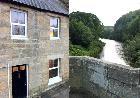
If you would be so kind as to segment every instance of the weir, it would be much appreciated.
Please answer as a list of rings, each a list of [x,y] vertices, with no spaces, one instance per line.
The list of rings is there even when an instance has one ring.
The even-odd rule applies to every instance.
[[[125,66],[118,64],[113,63],[105,62],[101,60],[90,57],[72,57],[74,56],[70,57],[70,78],[69,82],[71,87],[71,96],[77,93],[78,91],[78,94],[84,94],[85,96],[88,95],[88,96],[84,98],[140,98],[140,68],[133,68],[129,66]]]

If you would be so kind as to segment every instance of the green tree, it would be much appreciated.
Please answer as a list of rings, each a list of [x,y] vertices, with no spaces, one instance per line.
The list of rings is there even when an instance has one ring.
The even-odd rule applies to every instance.
[[[73,20],[77,21],[76,22],[80,21],[86,26],[89,28],[90,28],[91,31],[93,36],[94,36],[98,39],[101,35],[104,27],[103,26],[103,25],[99,19],[98,19],[96,15],[90,13],[80,12],[74,12],[70,14],[70,22]]]
[[[83,55],[95,57],[98,57],[100,53],[101,52],[104,45],[103,44],[100,40],[99,42],[99,36],[100,38],[103,31],[103,26],[101,22],[99,20],[96,15],[90,13],[78,12],[74,12],[70,14],[70,43],[71,41],[70,46],[70,55],[76,55],[74,56],[81,55],[79,56]]]
[[[140,13],[139,15],[140,11],[140,10],[135,10],[137,11],[130,12],[124,15],[117,20],[115,25],[114,28],[113,39],[117,40],[118,41],[124,42],[128,40],[133,39],[133,36],[134,38],[136,34],[139,33],[140,29],[139,31],[140,23]]]
[[[138,35],[134,37],[133,40],[127,40],[127,41],[124,47],[124,52],[126,60],[129,61],[130,65],[134,67],[140,67],[140,35]]]
[[[89,28],[84,25],[81,21],[75,22],[74,20],[70,22],[70,39],[73,44],[80,45],[86,48],[87,47],[89,46],[93,38],[92,34]]]
[[[123,43],[124,51],[125,58],[130,65],[134,67],[140,67],[140,10],[135,10],[137,11],[130,12],[124,15],[118,19],[114,27],[113,38],[114,39],[118,41],[121,41]]]
[[[104,26],[104,29],[102,34],[102,38],[111,39],[112,39],[112,34],[114,31],[114,27],[112,26]]]

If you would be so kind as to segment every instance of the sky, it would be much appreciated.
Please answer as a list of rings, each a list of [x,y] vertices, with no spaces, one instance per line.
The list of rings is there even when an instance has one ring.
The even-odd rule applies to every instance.
[[[139,9],[140,9],[140,0],[69,0],[70,6],[70,13],[72,12],[79,11],[83,12],[92,13],[96,15],[105,26],[113,26],[118,19],[123,15],[131,11],[133,11]]]

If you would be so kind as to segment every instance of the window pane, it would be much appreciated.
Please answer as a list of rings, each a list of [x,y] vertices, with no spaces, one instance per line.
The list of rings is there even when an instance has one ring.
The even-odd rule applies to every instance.
[[[53,27],[58,28],[58,19],[56,18],[51,18],[50,21],[50,26]]]
[[[13,67],[12,72],[14,72],[18,71],[18,67]]]
[[[12,25],[12,34],[15,35],[20,35],[19,31],[20,33],[19,29],[20,30],[18,25]]]
[[[53,78],[52,71],[53,70],[49,70],[49,78]]]
[[[25,24],[25,13],[21,12],[19,12],[18,15],[19,23],[21,24]]]
[[[53,29],[53,37],[58,37],[58,29]]]
[[[54,62],[54,67],[57,67],[58,65],[58,59],[55,59]]]
[[[58,76],[58,68],[50,70],[49,71],[49,78],[52,78]]]
[[[18,23],[18,12],[14,11],[12,11],[11,14],[11,19],[13,23]]]
[[[25,37],[25,26],[20,26],[20,35],[24,35]]]
[[[53,66],[53,60],[49,60],[49,68],[52,68]]]
[[[51,27],[50,32],[50,37],[53,37],[53,29]]]
[[[54,69],[52,71],[53,78],[54,77],[58,76],[58,68]]]

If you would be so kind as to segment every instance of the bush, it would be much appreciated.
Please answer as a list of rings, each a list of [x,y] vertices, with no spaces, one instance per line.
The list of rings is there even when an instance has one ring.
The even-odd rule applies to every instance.
[[[73,56],[86,56],[97,57],[98,58],[103,48],[104,44],[102,42],[98,41],[94,42],[93,41],[90,45],[90,46],[91,47],[85,48],[79,45],[74,45],[70,44],[70,55]]]
[[[140,67],[140,35],[137,35],[137,36],[132,39],[134,40],[129,40],[125,43],[124,48],[124,54],[127,61],[129,61],[130,65],[133,67]]]
[[[105,44],[100,41],[93,41],[90,45],[89,49],[88,47],[89,52],[89,56],[94,57],[95,57],[99,58],[101,51],[102,53],[103,47]]]
[[[74,45],[70,44],[69,51],[70,51],[70,55],[73,56],[88,56],[88,54],[89,56],[88,51],[85,50],[87,49],[85,49],[79,45]]]

